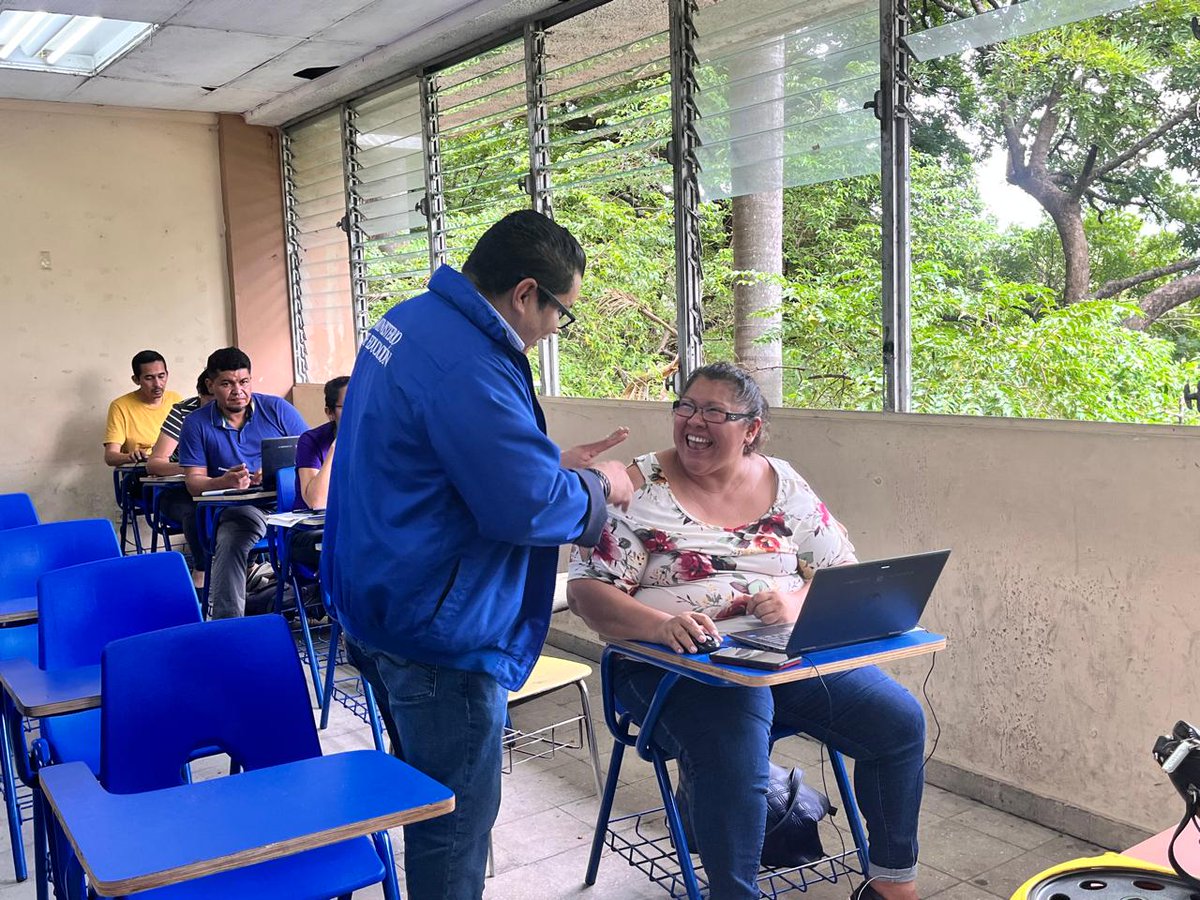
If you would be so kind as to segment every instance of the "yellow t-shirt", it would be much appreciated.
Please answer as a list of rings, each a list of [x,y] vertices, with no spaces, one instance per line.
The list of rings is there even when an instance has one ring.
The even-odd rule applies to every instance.
[[[112,401],[108,410],[104,440],[104,444],[119,443],[121,452],[129,453],[137,449],[150,450],[157,440],[162,424],[174,404],[181,401],[182,397],[174,391],[165,391],[160,404],[156,407],[144,403],[140,398],[139,392],[135,390]]]

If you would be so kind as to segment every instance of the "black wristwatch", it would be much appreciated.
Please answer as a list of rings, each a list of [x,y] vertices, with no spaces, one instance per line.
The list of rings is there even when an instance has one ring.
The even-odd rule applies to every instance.
[[[594,467],[590,467],[586,470],[596,475],[600,481],[602,486],[604,496],[606,500],[610,497],[611,491],[611,484],[607,476],[600,470]]]

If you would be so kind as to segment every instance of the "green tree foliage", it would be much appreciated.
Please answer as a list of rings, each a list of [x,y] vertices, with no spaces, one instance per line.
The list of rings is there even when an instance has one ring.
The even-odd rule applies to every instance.
[[[1096,187],[1110,199],[1080,197],[1080,218],[1086,235],[1090,294],[1064,304],[1068,260],[1060,232],[1049,218],[1035,227],[999,229],[977,192],[975,171],[985,147],[1004,145],[1004,109],[1021,104],[1030,122],[1047,113],[1044,100],[1063,72],[1079,72],[1056,101],[1063,126],[1054,149],[1063,177],[1079,177],[1089,161],[1119,154],[1167,112],[1147,88],[1147,78],[1177,95],[1200,84],[1197,57],[1179,30],[1200,0],[1161,0],[1142,9],[1077,24],[927,67],[921,79],[932,100],[913,135],[912,208],[914,409],[921,412],[1146,422],[1196,421],[1179,409],[1182,386],[1200,379],[1200,327],[1189,303],[1168,311],[1147,330],[1127,328],[1152,292],[1181,278],[1180,271],[1136,279],[1200,250],[1195,122],[1165,134],[1158,155],[1118,169]],[[676,364],[674,234],[671,170],[665,156],[669,103],[667,78],[662,73],[607,86],[603,95],[551,107],[556,139],[552,178],[554,213],[588,248],[589,268],[571,332],[560,338],[560,373],[564,394],[659,399]],[[701,223],[706,357],[732,358],[734,286],[744,278],[777,278],[782,295],[785,404],[806,407],[879,410],[882,393],[880,302],[880,190],[877,176],[786,189],[784,196],[783,275],[763,276],[734,269],[731,246],[732,216],[729,200],[703,203]],[[451,220],[461,222],[453,243],[466,246],[486,223],[523,201],[512,190],[528,134],[515,113],[455,134],[450,152]],[[930,3],[934,25],[953,16],[941,3]],[[1130,284],[1106,295],[1099,287]]]

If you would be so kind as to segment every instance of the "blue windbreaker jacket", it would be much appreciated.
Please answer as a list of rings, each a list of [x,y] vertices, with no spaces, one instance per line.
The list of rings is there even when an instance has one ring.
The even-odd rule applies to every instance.
[[[560,449],[547,437],[527,358],[514,347],[497,312],[463,275],[444,265],[433,275],[427,293],[394,306],[371,330],[357,356],[338,431],[322,552],[322,573],[340,622],[357,641],[420,662],[489,673],[508,689],[520,687],[532,669],[547,633],[560,543],[595,545],[606,521],[603,491],[594,474],[560,468]]]

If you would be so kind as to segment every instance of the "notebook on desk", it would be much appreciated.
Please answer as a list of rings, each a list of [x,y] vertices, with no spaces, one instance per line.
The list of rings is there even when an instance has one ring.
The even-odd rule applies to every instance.
[[[915,629],[949,555],[949,549],[915,555],[820,569],[815,574],[796,622],[729,633],[730,639],[740,645],[782,653],[791,659],[815,651],[894,636]]]

